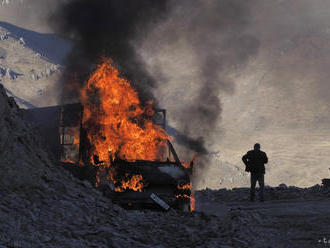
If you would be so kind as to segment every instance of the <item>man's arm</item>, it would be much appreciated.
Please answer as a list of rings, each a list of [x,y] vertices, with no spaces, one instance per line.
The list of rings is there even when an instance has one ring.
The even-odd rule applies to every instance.
[[[267,164],[268,162],[268,158],[266,153],[264,153],[264,163]]]
[[[248,163],[248,153],[246,154],[242,157],[242,160],[246,166]]]

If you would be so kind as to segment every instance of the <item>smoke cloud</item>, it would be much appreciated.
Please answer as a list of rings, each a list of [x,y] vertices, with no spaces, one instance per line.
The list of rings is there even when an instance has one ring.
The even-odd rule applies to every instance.
[[[64,4],[59,7],[57,12],[51,17],[50,22],[54,24],[54,29],[61,35],[75,40],[75,46],[67,60],[67,73],[63,81],[70,84],[79,77],[78,81],[83,82],[91,71],[102,57],[110,57],[123,75],[129,80],[138,91],[142,100],[152,99],[151,88],[155,87],[155,79],[146,71],[142,60],[135,51],[133,44],[135,39],[139,36],[145,35],[149,28],[165,17],[168,10],[167,1],[160,1],[144,0],[140,1],[130,0],[97,0],[93,1],[87,0],[75,0]],[[64,98],[71,98],[73,95],[64,95]]]
[[[211,142],[213,133],[221,116],[222,107],[219,96],[221,92],[232,93],[235,87],[230,75],[235,70],[242,67],[250,57],[257,53],[259,42],[255,37],[245,32],[250,20],[250,8],[254,1],[225,0],[191,1],[186,0],[180,1],[124,0],[75,0],[62,5],[51,19],[55,29],[59,35],[75,39],[75,46],[67,61],[67,73],[63,80],[71,84],[79,76],[79,81],[83,82],[102,56],[110,57],[125,77],[132,82],[133,86],[137,89],[142,100],[153,99],[162,106],[170,110],[170,124],[173,124],[173,133],[178,143],[183,145],[188,150],[203,154],[207,153],[207,143]],[[170,98],[177,96],[176,92],[166,87],[171,86],[175,79],[177,87],[185,91],[170,104],[165,97],[171,94]],[[185,72],[188,64],[193,64],[192,70],[187,73],[194,85],[187,86],[186,78],[180,76],[180,71]],[[181,56],[184,62],[180,64],[170,58],[174,56]],[[63,100],[72,99],[72,91],[67,91]],[[170,69],[174,64],[175,70]]]
[[[256,37],[247,32],[251,19],[251,8],[256,1],[212,1],[191,1],[185,0],[183,1],[172,1],[172,10],[169,17],[143,40],[139,51],[147,62],[149,70],[160,79],[161,83],[155,93],[162,104],[170,110],[170,120],[180,132],[173,133],[179,143],[185,143],[186,147],[200,153],[207,153],[207,146],[212,143],[215,130],[221,118],[222,106],[220,97],[221,93],[233,93],[235,89],[235,83],[231,75],[241,69],[249,59],[257,54],[259,42]]]
[[[239,1],[235,0],[181,0],[153,1],[114,1],[24,0],[23,8],[16,8],[16,4],[4,6],[0,9],[1,20],[20,26],[46,32],[50,29],[43,20],[60,4],[56,14],[49,20],[55,31],[60,35],[74,40],[75,46],[67,61],[68,70],[62,81],[73,82],[78,77],[86,79],[101,55],[110,57],[120,66],[125,78],[131,75],[130,79],[145,98],[154,97],[160,106],[168,110],[167,118],[171,127],[170,132],[176,139],[175,143],[183,145],[179,155],[186,154],[188,158],[192,156],[189,152],[207,153],[208,151],[221,150],[221,159],[242,167],[240,156],[258,140],[267,152],[281,147],[291,152],[281,158],[282,150],[274,152],[278,164],[274,164],[275,159],[270,159],[270,165],[273,169],[269,176],[269,184],[287,183],[305,186],[305,181],[317,183],[329,165],[328,157],[314,159],[320,163],[308,164],[302,155],[300,160],[295,154],[300,151],[306,152],[312,149],[308,142],[302,149],[296,139],[280,141],[273,138],[272,129],[281,128],[281,133],[288,134],[298,128],[303,130],[301,136],[309,135],[313,131],[324,130],[325,136],[329,134],[328,128],[330,120],[330,89],[328,81],[330,74],[330,48],[329,44],[330,34],[330,2],[322,0],[276,0],[272,1],[254,0]],[[217,173],[216,167],[208,174],[208,187],[218,187],[220,175],[224,180],[231,177],[221,168]],[[66,101],[75,96],[66,91],[64,97]],[[292,164],[303,165],[296,170],[292,170]],[[221,135],[221,130],[226,130],[226,135]],[[201,157],[196,163],[204,161]],[[313,150],[310,154],[319,154]],[[227,180],[229,185],[234,185]]]

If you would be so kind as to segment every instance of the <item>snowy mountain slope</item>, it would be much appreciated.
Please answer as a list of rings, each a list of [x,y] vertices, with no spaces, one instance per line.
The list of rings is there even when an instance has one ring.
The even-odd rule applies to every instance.
[[[8,23],[0,22],[0,80],[9,94],[15,96],[18,103],[23,107],[42,106],[57,105],[60,97],[61,87],[59,80],[62,69],[62,64],[66,55],[70,49],[69,43],[50,34],[42,34],[17,27]]]

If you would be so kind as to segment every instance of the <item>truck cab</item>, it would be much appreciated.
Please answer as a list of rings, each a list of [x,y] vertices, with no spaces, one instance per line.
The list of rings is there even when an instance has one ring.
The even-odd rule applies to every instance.
[[[192,190],[190,178],[193,170],[192,165],[184,165],[180,160],[171,142],[168,140],[166,148],[163,158],[157,161],[138,160],[134,161],[130,161],[122,159],[113,159],[110,153],[108,161],[99,161],[97,154],[91,154],[87,137],[88,131],[82,126],[83,107],[80,103],[68,105],[22,110],[24,116],[37,125],[41,135],[45,137],[45,143],[53,154],[58,163],[77,177],[82,180],[87,180],[109,197],[115,202],[127,208],[160,208],[159,203],[150,196],[155,195],[171,207],[185,210],[189,210]],[[157,110],[153,121],[166,130],[166,109]]]

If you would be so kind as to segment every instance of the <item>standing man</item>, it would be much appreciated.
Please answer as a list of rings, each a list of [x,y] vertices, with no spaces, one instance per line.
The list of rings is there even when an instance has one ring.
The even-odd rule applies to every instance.
[[[256,143],[253,150],[248,151],[242,158],[243,161],[246,166],[246,171],[251,173],[251,182],[250,197],[250,201],[254,201],[255,199],[255,192],[256,182],[258,181],[260,189],[259,194],[259,199],[261,202],[264,201],[264,194],[263,196],[264,188],[264,180],[265,168],[264,164],[268,163],[268,159],[266,153],[260,150],[260,144]]]

